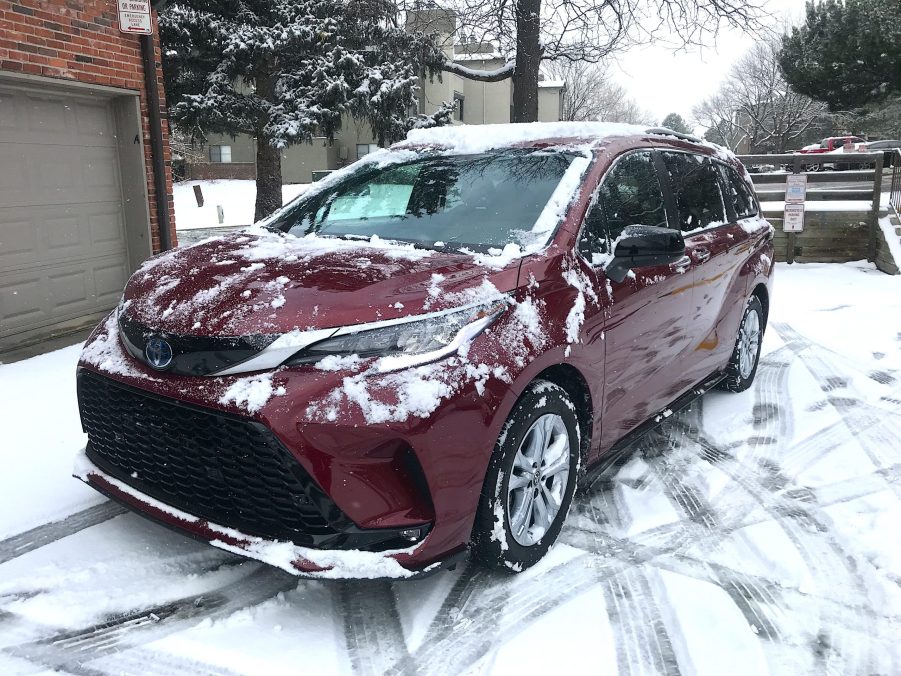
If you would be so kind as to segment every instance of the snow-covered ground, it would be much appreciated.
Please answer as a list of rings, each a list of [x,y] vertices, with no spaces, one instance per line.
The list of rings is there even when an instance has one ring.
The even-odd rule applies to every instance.
[[[255,180],[223,179],[219,180],[193,180],[174,183],[173,194],[177,230],[185,230],[223,226],[247,226],[254,222],[254,210],[256,193]],[[283,201],[287,203],[303,191],[309,184],[289,184],[282,187]],[[194,192],[194,185],[200,185],[204,199],[204,207],[198,207]],[[221,224],[218,219],[217,206],[222,206],[224,218]]]
[[[0,410],[4,411],[0,484],[0,674],[59,671],[77,674],[517,673],[694,674],[901,674],[901,481],[901,281],[862,264],[778,266],[770,323],[755,387],[740,396],[714,391],[638,445],[632,459],[577,498],[560,542],[540,565],[516,577],[466,566],[417,581],[310,582],[187,539],[104,501],[69,476],[72,458],[83,442],[75,408],[73,371],[77,346],[0,368]]]

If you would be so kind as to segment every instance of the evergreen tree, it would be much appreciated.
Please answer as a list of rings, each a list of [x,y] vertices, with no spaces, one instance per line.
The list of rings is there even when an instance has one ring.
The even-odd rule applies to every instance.
[[[784,37],[779,63],[787,81],[795,90],[826,103],[832,111],[851,110],[901,96],[901,2],[897,0],[826,0],[816,5],[812,0],[807,5],[805,23]]]
[[[687,134],[693,133],[681,115],[677,113],[670,113],[665,117],[661,123],[661,126],[680,133]]]
[[[440,73],[445,57],[430,34],[407,32],[395,25],[396,6],[387,0],[175,0],[160,16],[163,63],[171,116],[177,124],[202,138],[208,133],[249,134],[257,139],[257,191],[255,217],[258,221],[282,205],[281,150],[296,143],[311,142],[315,135],[333,139],[345,113],[369,123],[380,144],[400,140],[411,125],[407,113],[415,107],[418,77],[423,73],[430,77]]]

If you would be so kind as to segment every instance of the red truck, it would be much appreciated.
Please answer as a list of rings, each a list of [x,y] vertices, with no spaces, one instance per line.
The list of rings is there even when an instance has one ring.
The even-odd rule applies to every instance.
[[[828,137],[824,139],[818,144],[807,146],[798,151],[803,154],[816,154],[827,153],[837,151],[843,147],[847,143],[864,143],[866,140],[858,136],[838,136],[836,137]]]

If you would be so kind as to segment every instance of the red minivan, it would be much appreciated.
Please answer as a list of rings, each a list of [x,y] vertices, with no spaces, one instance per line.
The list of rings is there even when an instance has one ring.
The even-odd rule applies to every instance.
[[[741,392],[754,380],[768,311],[773,267],[773,229],[762,216],[749,177],[737,159],[719,148],[671,131],[609,124],[549,123],[416,130],[405,143],[374,153],[319,182],[264,222],[239,233],[210,239],[151,258],[131,277],[118,308],[97,328],[84,347],[77,375],[81,421],[90,441],[76,463],[75,476],[132,509],[224,548],[303,575],[329,577],[412,577],[470,554],[487,566],[520,572],[538,561],[557,538],[578,483],[662,418],[713,386]]]

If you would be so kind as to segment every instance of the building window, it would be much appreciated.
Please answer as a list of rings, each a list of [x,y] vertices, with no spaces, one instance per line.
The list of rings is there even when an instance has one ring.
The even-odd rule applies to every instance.
[[[455,120],[462,122],[464,121],[464,95],[454,91],[453,97],[455,106],[454,109],[454,114],[453,116]]]
[[[211,145],[209,148],[210,162],[215,163],[229,163],[232,161],[231,152],[231,145]]]
[[[377,144],[356,144],[357,160],[368,154],[374,152],[380,148]]]

